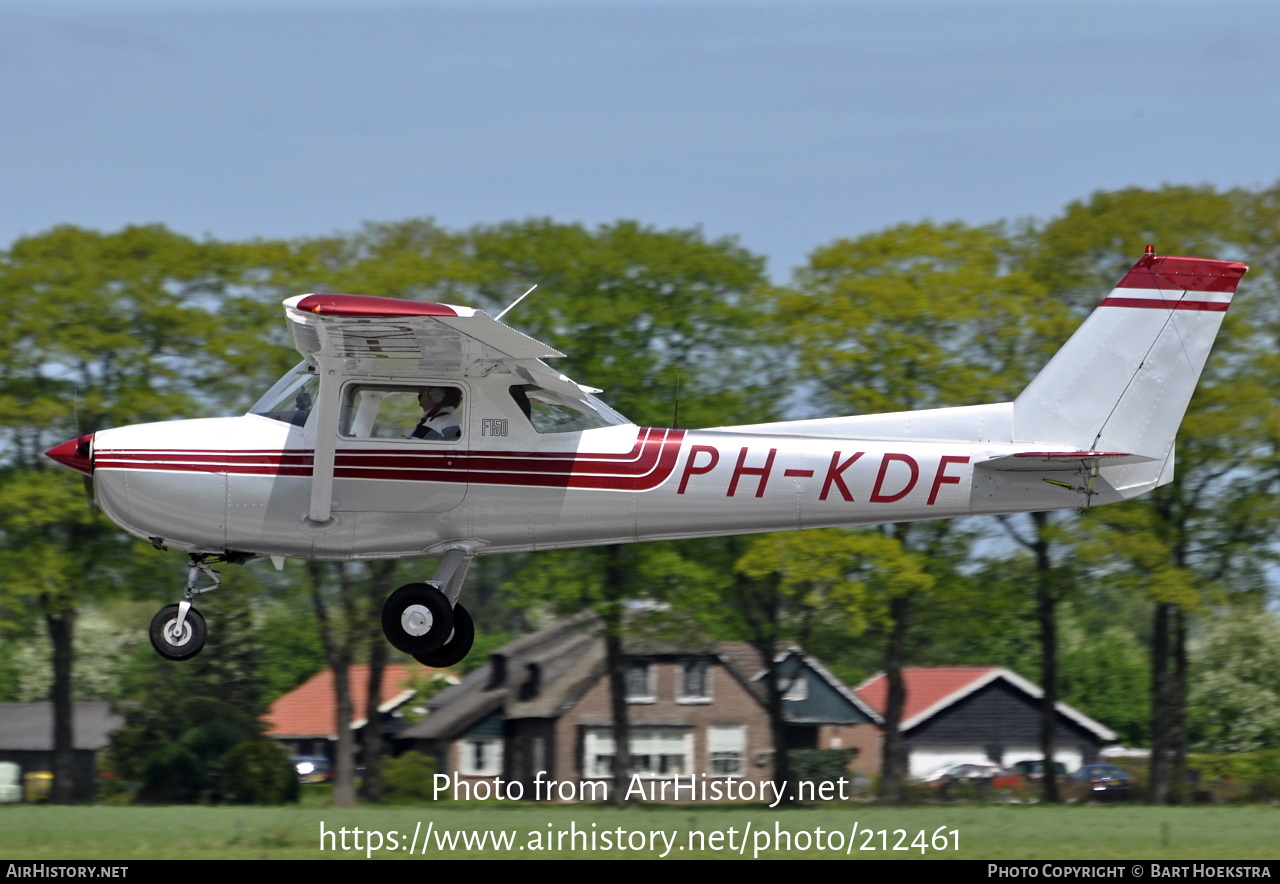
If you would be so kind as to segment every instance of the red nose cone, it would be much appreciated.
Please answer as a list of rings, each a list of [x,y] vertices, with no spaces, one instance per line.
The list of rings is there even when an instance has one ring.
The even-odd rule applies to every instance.
[[[46,455],[63,465],[86,475],[90,475],[93,469],[90,449],[91,442],[93,438],[92,434],[87,434],[61,444],[47,451]]]

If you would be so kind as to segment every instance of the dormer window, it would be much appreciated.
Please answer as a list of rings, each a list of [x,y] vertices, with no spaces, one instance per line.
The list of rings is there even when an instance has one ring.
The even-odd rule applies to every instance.
[[[502,654],[492,654],[490,657],[490,669],[489,680],[485,690],[491,690],[505,686],[506,682],[506,656]]]
[[[526,677],[519,690],[519,700],[526,702],[536,699],[541,694],[541,670],[538,663],[529,663],[526,669]]]
[[[682,661],[679,676],[679,687],[676,700],[681,703],[711,703],[711,687],[710,683],[711,673],[710,661],[703,659],[692,659]]]
[[[627,661],[626,678],[626,700],[630,703],[652,703],[656,700],[652,676],[652,668],[649,661],[639,660]]]

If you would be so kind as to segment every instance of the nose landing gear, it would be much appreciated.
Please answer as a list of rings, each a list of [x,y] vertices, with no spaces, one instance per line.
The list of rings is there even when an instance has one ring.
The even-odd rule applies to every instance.
[[[152,619],[149,631],[150,641],[158,653],[171,660],[185,660],[194,657],[203,649],[207,636],[207,628],[203,616],[186,601],[165,606]]]
[[[170,660],[185,660],[196,656],[203,648],[207,638],[207,628],[204,618],[192,605],[193,596],[218,588],[221,579],[208,563],[213,557],[206,555],[191,554],[188,563],[188,578],[181,603],[164,606],[152,619],[149,631],[150,642],[160,655]],[[195,586],[201,574],[212,580],[212,584],[201,587]]]

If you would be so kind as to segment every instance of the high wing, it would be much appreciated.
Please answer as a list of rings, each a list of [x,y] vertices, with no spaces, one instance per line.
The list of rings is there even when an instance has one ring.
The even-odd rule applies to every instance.
[[[514,383],[532,383],[580,399],[590,391],[540,361],[545,358],[562,357],[563,353],[502,323],[480,310],[461,306],[335,293],[312,293],[288,299],[283,303],[296,349],[316,364],[320,377],[316,444],[308,520],[324,524],[330,517],[338,407],[338,387],[345,378],[366,376],[414,378],[422,375],[468,377],[510,374]]]
[[[305,356],[334,356],[356,360],[355,374],[362,368],[372,371],[386,358],[403,360],[424,370],[438,371],[449,366],[461,371],[467,364],[530,360],[564,356],[560,352],[470,307],[342,294],[307,294],[284,301],[296,348]]]
[[[573,397],[601,391],[576,383],[540,360],[565,356],[562,352],[503,323],[480,310],[463,306],[344,294],[307,294],[283,301],[296,349],[305,357],[317,360],[330,357],[342,360],[344,376],[396,374],[411,377],[418,374],[470,376],[485,376],[495,371],[519,376],[524,380]]]

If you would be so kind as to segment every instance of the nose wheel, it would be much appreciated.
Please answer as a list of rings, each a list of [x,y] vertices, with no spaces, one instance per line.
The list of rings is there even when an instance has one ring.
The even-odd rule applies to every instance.
[[[206,643],[207,629],[204,618],[191,604],[195,595],[215,589],[220,585],[220,579],[217,572],[213,571],[208,562],[216,557],[199,554],[191,554],[188,563],[188,578],[181,603],[164,606],[152,619],[149,630],[150,642],[160,655],[168,659],[178,661],[190,659],[200,653]],[[202,575],[212,583],[201,587],[197,585]]]
[[[207,629],[203,616],[186,602],[185,616],[181,616],[181,605],[176,604],[165,606],[152,619],[149,631],[150,642],[161,656],[177,661],[189,659],[200,653],[206,641]]]

